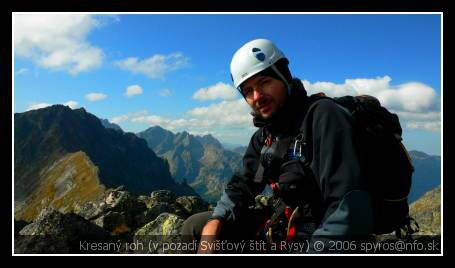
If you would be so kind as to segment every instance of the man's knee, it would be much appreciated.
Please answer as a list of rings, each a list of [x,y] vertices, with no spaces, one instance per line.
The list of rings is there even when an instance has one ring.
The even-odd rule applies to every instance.
[[[195,239],[199,240],[202,233],[202,230],[210,217],[212,214],[211,210],[206,212],[203,212],[195,214],[186,219],[182,227],[181,234],[183,236],[187,239]]]

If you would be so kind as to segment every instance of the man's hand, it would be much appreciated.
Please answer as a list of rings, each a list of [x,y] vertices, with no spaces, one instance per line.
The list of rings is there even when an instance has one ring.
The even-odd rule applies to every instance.
[[[201,242],[198,249],[198,254],[208,254],[215,253],[214,250],[210,249],[208,245],[213,243],[214,241],[218,239],[222,224],[220,220],[216,219],[214,219],[207,222],[202,231],[201,240]],[[204,242],[204,247],[201,247],[202,242]]]

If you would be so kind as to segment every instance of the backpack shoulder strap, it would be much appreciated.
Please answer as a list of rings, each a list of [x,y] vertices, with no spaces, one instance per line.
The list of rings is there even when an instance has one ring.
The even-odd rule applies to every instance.
[[[324,99],[333,100],[333,99],[327,96],[322,92],[318,92],[320,93],[313,94],[309,96],[306,102],[305,107],[302,113],[303,115],[299,130],[299,134],[296,137],[296,139],[300,140],[305,164],[309,169],[309,162],[311,162],[312,156],[312,147],[308,144],[312,142],[312,140],[309,134],[310,130],[305,128],[305,123],[309,114],[310,109],[319,101]]]

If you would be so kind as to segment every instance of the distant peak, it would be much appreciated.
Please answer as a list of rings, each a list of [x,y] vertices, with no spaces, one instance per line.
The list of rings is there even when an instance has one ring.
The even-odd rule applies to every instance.
[[[211,134],[207,134],[203,136],[196,136],[197,140],[204,144],[209,145],[213,145],[219,148],[223,148],[222,144],[212,135]]]
[[[174,137],[175,135],[174,133],[160,126],[156,125],[154,125],[142,131],[135,133],[140,137],[144,138],[146,137],[150,137],[148,138],[154,137],[154,139],[158,138],[159,139],[166,137]]]
[[[215,137],[214,136],[210,134],[207,134],[202,137],[204,138],[211,139],[215,139]]]
[[[169,130],[165,129],[162,127],[158,125],[153,125],[155,126],[152,126],[148,128],[144,131],[142,132],[153,131],[167,132],[171,132]]]
[[[412,156],[410,157],[421,159],[425,158],[429,158],[431,156],[423,152],[415,150],[410,150],[409,153]]]
[[[111,122],[107,119],[99,119],[101,120],[101,124],[106,128],[108,128],[121,131],[123,132],[123,131],[120,126],[116,124]]]
[[[152,129],[165,130],[165,129],[158,125],[154,125],[154,126],[149,127],[149,129]]]
[[[55,104],[48,106],[41,109],[48,109],[52,110],[63,109],[70,109],[69,107],[62,104]],[[38,108],[37,110],[39,110]]]
[[[69,111],[73,111],[69,107],[62,104],[52,104],[54,105],[47,106],[40,108],[28,110],[24,112],[18,113],[15,114],[37,113],[41,113],[42,111],[51,112]]]
[[[220,143],[213,135],[209,134],[202,136],[202,139],[208,141],[218,143],[216,144]]]

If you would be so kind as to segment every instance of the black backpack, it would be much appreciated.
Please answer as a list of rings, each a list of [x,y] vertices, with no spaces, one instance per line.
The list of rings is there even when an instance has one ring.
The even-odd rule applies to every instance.
[[[367,187],[373,198],[373,210],[375,227],[374,234],[385,234],[395,232],[398,237],[408,236],[416,230],[411,226],[414,222],[418,229],[417,223],[409,216],[408,196],[411,188],[413,168],[410,157],[402,142],[402,129],[397,115],[390,112],[380,104],[379,100],[374,97],[366,95],[358,96],[347,96],[336,98],[330,98],[321,93],[308,96],[306,110],[317,101],[323,99],[328,99],[333,101],[345,108],[351,113],[354,119],[357,133],[361,141],[361,150],[363,164],[365,168],[365,176],[368,180]],[[256,181],[262,180],[269,171],[276,170],[281,165],[289,147],[290,140],[286,139],[268,147],[264,146],[261,151],[261,163],[255,176]],[[306,173],[312,175],[307,161],[305,160],[303,165]],[[311,155],[305,155],[303,159],[311,159]],[[308,154],[309,150],[303,148],[303,153]],[[304,133],[302,128],[299,135]],[[270,176],[276,177],[277,173]],[[263,164],[266,159],[267,165]]]
[[[402,129],[397,115],[390,112],[380,104],[379,100],[374,97],[366,95],[360,96],[346,96],[332,99],[337,103],[350,111],[356,123],[358,133],[361,138],[362,158],[368,180],[369,191],[373,194],[373,209],[375,225],[375,233],[378,234],[390,233],[395,231],[398,236],[408,235],[414,231],[411,224],[416,222],[409,215],[408,197],[411,187],[414,168],[407,150],[402,142]]]

